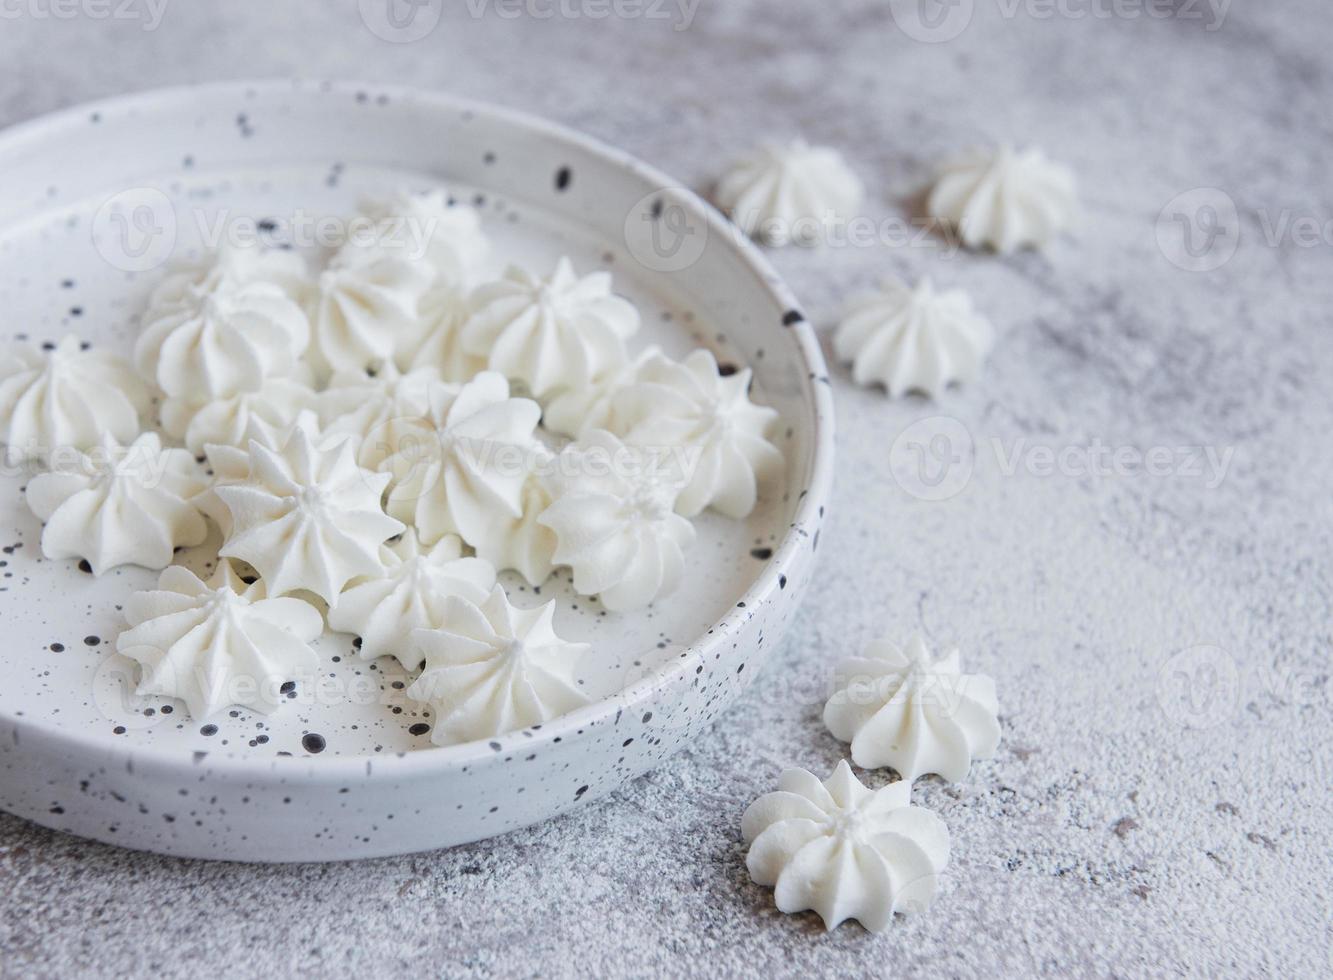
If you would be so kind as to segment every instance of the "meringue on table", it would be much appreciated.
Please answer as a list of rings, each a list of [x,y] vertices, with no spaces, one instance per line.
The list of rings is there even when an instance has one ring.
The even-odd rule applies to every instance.
[[[926,204],[929,215],[955,226],[967,247],[988,246],[1003,254],[1024,247],[1042,247],[1071,223],[1075,206],[1075,181],[1070,169],[1048,160],[1038,148],[1019,152],[1007,144],[994,150],[975,149],[943,166]]]
[[[489,251],[489,243],[481,229],[480,217],[474,208],[452,202],[446,191],[439,187],[419,192],[400,189],[386,196],[367,199],[361,206],[362,212],[377,222],[380,240],[410,250],[411,254],[430,266],[436,284],[458,287],[468,286]]]
[[[663,472],[662,459],[640,447],[628,447],[608,431],[595,430],[564,450],[560,468],[563,479],[553,502],[536,520],[553,531],[557,544],[552,561],[572,568],[574,589],[583,595],[598,595],[606,609],[616,612],[639,608],[671,593],[678,585],[685,569],[684,552],[696,539],[692,524],[673,510],[681,488],[677,473]]]
[[[232,527],[218,554],[247,562],[259,572],[272,596],[299,591],[310,591],[334,608],[344,587],[354,578],[379,575],[384,568],[379,545],[404,531],[404,525],[384,513],[380,497],[390,477],[358,467],[349,440],[323,450],[306,429],[296,426],[280,451],[250,441],[248,474],[243,482],[216,487],[217,498],[229,509]]]
[[[774,888],[775,906],[787,915],[813,909],[830,932],[846,919],[856,918],[867,930],[878,933],[888,928],[895,912],[924,912],[936,893],[938,880],[949,860],[950,838],[944,822],[933,812],[910,804],[912,783],[900,780],[873,792],[860,783],[844,760],[824,782],[804,769],[794,768],[781,773],[778,791],[759,798],[743,814],[742,833],[749,846],[746,866],[755,884]]]
[[[208,485],[192,454],[183,449],[163,448],[156,433],[146,433],[123,447],[108,433],[94,450],[61,454],[52,471],[33,477],[26,487],[26,499],[34,514],[47,523],[41,537],[42,553],[49,559],[79,558],[87,561],[95,576],[119,565],[132,564],[161,569],[172,563],[175,548],[200,545],[207,536],[207,524],[192,502]]]
[[[436,714],[432,739],[437,744],[446,745],[493,737],[544,722],[590,703],[574,678],[574,669],[589,645],[562,640],[553,629],[554,601],[529,611],[510,604],[504,590],[497,584],[484,601],[477,605],[455,596],[446,599],[443,628],[414,630],[411,638],[425,660],[425,669],[406,693],[415,700],[430,703]]]
[[[893,277],[884,281],[880,290],[851,300],[834,335],[834,347],[839,360],[852,363],[854,380],[860,385],[883,384],[891,398],[914,390],[935,397],[951,383],[975,380],[995,338],[990,322],[975,311],[968,296],[960,290],[936,291],[930,279],[923,279],[914,289]]]
[[[429,548],[422,548],[414,529],[408,528],[398,540],[382,547],[384,572],[355,582],[340,595],[337,606],[328,612],[329,628],[361,637],[360,658],[368,661],[384,655],[393,655],[408,671],[419,668],[423,659],[410,641],[413,630],[446,627],[445,606],[449,596],[459,596],[477,604],[484,601],[496,583],[496,568],[481,558],[462,556],[462,540],[449,534]]]
[[[7,446],[5,458],[14,463],[21,461],[46,462],[54,451],[65,448],[88,450],[98,445],[104,432],[122,444],[130,442],[141,432],[140,417],[148,412],[151,402],[149,391],[126,360],[105,351],[85,349],[75,336],[66,336],[57,344],[44,349],[28,343],[14,344],[0,355],[0,442]]]
[[[951,649],[933,662],[921,635],[912,636],[903,650],[885,640],[871,644],[860,658],[848,659],[835,670],[842,686],[829,698],[822,715],[830,732],[841,741],[850,742],[853,762],[864,768],[892,767],[909,783],[920,775],[934,773],[954,782],[965,778],[973,760],[993,757],[1001,735],[994,681],[989,676],[961,674],[959,650]]]
[[[792,243],[805,246],[819,244],[838,221],[853,217],[864,199],[864,185],[835,149],[808,145],[803,139],[784,144],[765,144],[736,163],[719,181],[714,194],[717,203],[748,236],[774,247]]]
[[[315,678],[320,659],[310,645],[323,633],[323,618],[312,605],[294,597],[269,597],[261,581],[247,586],[224,559],[206,584],[185,567],[171,566],[163,571],[157,589],[133,594],[124,611],[130,628],[117,638],[117,652],[140,663],[143,676],[136,693],[141,696],[156,695],[183,699],[195,720],[202,720],[235,704],[270,714],[285,700],[280,690],[285,682],[307,683]]]
[[[363,372],[342,372],[334,375],[329,386],[319,397],[323,432],[329,436],[345,436],[351,439],[357,451],[358,464],[367,469],[377,470],[391,455],[433,438],[434,430],[430,420],[432,404],[442,404],[452,399],[455,388],[443,383],[434,368],[420,368],[404,374],[390,361],[380,366],[373,376]]]
[[[303,411],[314,410],[318,397],[311,386],[297,377],[274,377],[266,380],[261,388],[242,392],[198,406],[186,399],[167,398],[161,409],[162,428],[168,434],[183,441],[195,456],[203,455],[208,445],[242,445],[253,418],[271,427],[281,428],[291,424]]]

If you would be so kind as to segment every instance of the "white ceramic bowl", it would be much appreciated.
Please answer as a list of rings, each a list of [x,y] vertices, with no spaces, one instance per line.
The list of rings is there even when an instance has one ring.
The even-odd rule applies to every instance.
[[[505,579],[521,604],[558,598],[560,632],[594,646],[581,678],[599,700],[578,712],[491,741],[436,749],[425,735],[430,715],[401,696],[406,677],[390,663],[360,663],[344,635],[322,639],[327,689],[300,693],[272,717],[237,710],[205,727],[172,702],[133,696],[133,667],[113,652],[124,598],[155,581],[156,572],[123,568],[96,580],[72,563],[41,560],[39,524],[22,501],[23,472],[0,474],[0,618],[6,632],[0,667],[0,807],[45,825],[120,845],[191,857],[270,861],[338,860],[416,851],[479,839],[549,817],[603,795],[697,737],[740,692],[789,624],[810,576],[832,473],[832,402],[816,336],[766,262],[717,212],[658,172],[596,141],[533,118],[436,94],[381,87],[283,82],[157,91],[62,112],[0,134],[0,302],[7,312],[0,339],[57,340],[64,332],[128,352],[136,329],[135,315],[167,261],[195,252],[221,229],[231,238],[257,230],[315,251],[323,243],[314,217],[349,214],[364,193],[442,182],[482,211],[498,255],[540,268],[569,253],[581,270],[605,267],[645,314],[643,337],[678,355],[703,343],[723,361],[754,368],[756,397],[779,410],[787,472],[748,521],[705,515],[683,589],[643,613],[614,617],[574,595],[563,578],[542,587],[540,600],[514,579]],[[202,567],[216,541],[180,558]]]

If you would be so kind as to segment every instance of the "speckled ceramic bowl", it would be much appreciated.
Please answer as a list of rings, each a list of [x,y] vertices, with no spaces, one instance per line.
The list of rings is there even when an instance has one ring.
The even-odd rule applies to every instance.
[[[212,241],[261,236],[315,253],[328,250],[329,216],[348,216],[365,194],[445,182],[457,199],[480,209],[495,257],[547,271],[563,253],[582,271],[605,267],[645,315],[639,344],[658,343],[675,356],[705,344],[725,363],[754,368],[756,397],[778,409],[786,472],[745,522],[702,516],[686,584],[641,614],[612,615],[572,593],[563,575],[534,591],[506,577],[519,604],[559,599],[558,629],[592,645],[578,676],[597,700],[579,712],[487,742],[437,748],[430,743],[431,714],[402,694],[409,678],[390,661],[361,662],[346,635],[328,634],[318,643],[326,669],[321,680],[270,717],[237,710],[200,724],[176,701],[134,696],[135,668],[113,651],[125,599],[156,580],[156,572],[126,567],[96,579],[73,563],[44,561],[39,553],[40,525],[23,503],[24,471],[9,469],[0,481],[0,807],[49,826],[120,845],[192,857],[270,861],[336,860],[423,850],[479,839],[540,820],[604,795],[693,739],[743,690],[768,649],[781,640],[811,573],[832,472],[832,404],[817,339],[790,296],[755,249],[697,197],[625,154],[548,123],[436,94],[348,85],[271,83],[166,90],[75,109],[12,129],[0,137],[0,338],[49,341],[71,332],[99,346],[129,352],[144,299],[170,260],[190,256]],[[216,539],[179,557],[202,570],[215,558]]]

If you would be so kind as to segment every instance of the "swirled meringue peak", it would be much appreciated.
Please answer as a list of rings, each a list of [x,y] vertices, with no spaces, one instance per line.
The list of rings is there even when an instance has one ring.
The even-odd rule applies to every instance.
[[[563,451],[555,500],[540,516],[537,522],[551,529],[557,540],[553,561],[572,568],[575,588],[580,594],[598,595],[606,609],[617,612],[642,607],[676,589],[684,570],[684,550],[694,542],[695,533],[691,523],[673,510],[681,485],[671,461],[639,447],[629,447],[607,431],[595,430]]]
[[[422,298],[419,305],[419,328],[415,339],[400,346],[399,362],[405,369],[430,368],[437,371],[443,380],[451,382],[466,382],[486,368],[486,358],[467,353],[462,344],[462,329],[469,314],[468,298],[463,292],[451,286],[436,283]]]
[[[194,458],[185,449],[164,449],[157,434],[147,432],[123,447],[109,434],[89,452],[67,451],[52,459],[52,470],[32,478],[25,491],[30,508],[46,525],[42,534],[42,552],[49,559],[79,558],[87,560],[95,576],[118,565],[133,564],[160,569],[172,563],[174,548],[200,545],[208,535],[205,521],[191,501],[208,486]]]
[[[296,425],[282,450],[270,450],[254,440],[248,445],[249,469],[245,482],[217,487],[215,492],[231,513],[232,528],[219,554],[246,561],[259,572],[272,596],[307,590],[335,608],[339,594],[352,579],[383,573],[380,544],[404,531],[404,525],[385,514],[379,500],[390,477],[358,467],[349,440],[323,450],[305,429]]]
[[[311,410],[303,410],[288,424],[272,424],[259,414],[252,413],[248,420],[245,432],[236,445],[224,444],[207,444],[204,449],[204,454],[213,482],[193,500],[195,506],[218,526],[225,540],[232,528],[231,512],[216,493],[219,487],[243,483],[249,478],[250,464],[249,444],[254,441],[270,450],[281,451],[291,437],[294,428],[300,428],[323,449],[335,446],[347,437],[325,440],[320,437],[317,414]]]
[[[272,428],[283,428],[293,423],[301,412],[315,410],[318,398],[311,386],[296,377],[275,377],[265,381],[263,387],[254,391],[245,391],[197,406],[185,399],[168,398],[161,407],[162,429],[175,438],[182,439],[195,456],[203,455],[207,445],[245,445],[252,418]]]
[[[282,705],[281,687],[285,682],[309,683],[319,668],[319,657],[309,644],[323,633],[323,620],[317,609],[301,599],[286,597],[268,598],[262,582],[247,586],[224,559],[207,584],[183,566],[171,566],[163,571],[156,590],[132,594],[125,608],[129,629],[117,638],[117,652],[138,662],[143,670],[138,695],[158,695],[183,699],[195,720],[202,720],[233,704],[270,714]]]
[[[541,408],[532,400],[510,397],[508,381],[497,373],[486,370],[465,385],[442,385],[433,392],[428,420],[433,432],[428,440],[405,445],[383,465],[394,476],[387,499],[388,513],[416,527],[423,544],[433,544],[446,534],[454,533],[483,554],[501,546],[497,538],[504,521],[523,517],[523,488],[540,448],[534,436]]]
[[[135,348],[135,362],[140,374],[170,396],[198,404],[258,389],[266,378],[291,374],[310,341],[310,326],[302,305],[290,293],[305,276],[304,260],[288,251],[228,248],[210,256],[200,264],[172,274],[153,292],[142,318],[143,329]]]
[[[432,402],[439,404],[452,398],[455,389],[443,383],[434,368],[421,368],[402,375],[392,362],[386,362],[372,377],[364,372],[342,372],[335,374],[328,387],[320,396],[320,410],[326,436],[348,436],[356,447],[359,465],[370,470],[379,469],[390,456],[399,451],[410,451],[434,438],[435,432],[431,415]]]
[[[1076,204],[1075,181],[1070,169],[1048,160],[1042,151],[1034,148],[1019,153],[1007,144],[995,149],[975,149],[942,167],[928,198],[927,209],[930,216],[951,223],[968,247],[988,246],[1003,254],[1024,247],[1043,247],[1071,222]]]
[[[322,373],[363,371],[394,358],[401,351],[415,351],[424,340],[418,305],[433,280],[431,267],[412,255],[409,248],[385,244],[360,245],[351,241],[338,252],[318,280],[319,291],[313,322],[311,361]]]
[[[922,774],[936,773],[953,782],[965,778],[973,760],[993,757],[1000,738],[994,682],[989,676],[961,674],[958,649],[948,650],[941,658],[932,662],[922,637],[914,635],[903,650],[883,640],[870,645],[863,656],[846,661],[837,668],[839,688],[825,705],[824,720],[831,733],[841,741],[850,742],[853,761],[864,768],[892,767],[909,783]]]
[[[715,191],[716,202],[747,235],[773,247],[793,243],[809,247],[823,242],[835,222],[854,216],[864,199],[864,185],[834,148],[811,146],[799,139],[789,143],[764,145],[737,162],[719,181]]]
[[[76,337],[68,336],[46,351],[27,343],[16,344],[0,354],[0,441],[7,447],[4,456],[10,463],[47,461],[55,451],[66,449],[89,450],[98,445],[103,433],[110,433],[119,443],[128,443],[140,434],[140,416],[148,412],[151,400],[147,389],[128,362],[115,355],[98,350],[85,350]]]
[[[489,251],[489,243],[481,228],[480,216],[473,208],[457,203],[441,188],[419,192],[401,189],[385,197],[368,199],[362,203],[362,212],[377,222],[382,240],[401,247],[429,264],[438,283],[461,287],[469,285]]]
[[[943,821],[931,811],[911,805],[911,782],[899,781],[873,791],[861,784],[844,760],[825,782],[804,769],[792,768],[781,774],[778,791],[758,798],[744,813],[741,830],[748,844],[747,869],[757,885],[775,888],[775,906],[787,915],[813,909],[830,931],[847,919],[856,919],[872,933],[886,930],[895,914],[925,911],[936,893],[939,876],[948,864],[950,845],[949,833]]]
[[[596,428],[614,432],[621,430],[614,417],[614,403],[616,395],[624,388],[634,382],[643,366],[661,355],[660,349],[655,345],[650,345],[633,358],[615,366],[587,385],[562,389],[544,405],[543,424],[549,430],[574,439]]]
[[[533,469],[525,478],[520,497],[521,515],[517,517],[502,516],[485,535],[476,553],[500,570],[515,570],[534,587],[543,584],[554,570],[553,556],[556,546],[555,536],[549,528],[539,523],[539,519],[551,502],[550,478],[543,472],[552,459],[552,453],[538,446],[533,453]]]
[[[437,714],[432,737],[436,744],[446,745],[493,737],[544,722],[590,703],[574,677],[575,666],[589,646],[561,639],[553,629],[554,601],[531,611],[512,606],[503,589],[497,585],[479,605],[453,595],[445,601],[444,628],[414,630],[413,641],[422,652],[426,668],[407,692],[410,698],[431,704]]]
[[[396,657],[408,671],[419,668],[425,655],[410,640],[415,629],[436,629],[446,626],[445,605],[449,596],[458,596],[474,603],[483,603],[495,584],[496,570],[489,562],[477,557],[462,557],[462,540],[449,534],[430,548],[422,549],[415,530],[409,528],[397,542],[381,547],[385,571],[379,576],[356,581],[340,596],[337,607],[329,611],[329,628],[361,637],[360,658],[368,661],[387,654]]]
[[[569,259],[562,257],[550,279],[541,279],[512,265],[502,279],[480,286],[471,297],[472,313],[463,328],[462,341],[465,351],[485,359],[489,368],[525,385],[539,399],[558,390],[585,386],[626,360],[625,341],[640,327],[639,313],[631,302],[611,292],[611,275],[602,271],[578,278]]]
[[[935,397],[951,383],[975,380],[994,342],[994,331],[989,321],[974,310],[970,298],[960,290],[936,291],[929,279],[924,279],[913,289],[897,279],[887,279],[878,292],[854,299],[848,306],[833,338],[838,359],[852,363],[854,380],[861,385],[883,384],[891,398],[913,390]]]
[[[760,481],[780,470],[783,455],[766,437],[779,416],[773,409],[755,404],[748,398],[752,372],[747,368],[724,377],[711,351],[699,348],[678,363],[660,354],[647,360],[638,370],[636,380],[615,395],[613,412],[617,426],[629,444],[680,451],[686,483],[675,503],[678,513],[691,518],[710,506],[730,518],[744,518],[755,508]]]

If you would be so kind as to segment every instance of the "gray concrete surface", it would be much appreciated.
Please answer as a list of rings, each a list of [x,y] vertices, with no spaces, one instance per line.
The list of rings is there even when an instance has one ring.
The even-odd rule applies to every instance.
[[[256,867],[187,863],[91,845],[0,816],[0,974],[7,976],[372,975],[1232,975],[1328,973],[1330,964],[1330,646],[1333,327],[1330,12],[1324,0],[1219,5],[1098,0],[964,0],[971,23],[940,44],[911,39],[884,2],[771,3],[701,0],[692,14],[597,17],[599,0],[534,1],[516,18],[506,0],[456,2],[423,40],[389,44],[366,27],[355,3],[169,2],[156,23],[145,0],[117,0],[132,19],[96,20],[93,0],[58,20],[45,2],[21,0],[0,19],[0,122],[10,123],[90,98],[168,83],[292,73],[434,86],[539,112],[628,148],[690,183],[705,184],[729,154],[765,136],[799,134],[841,147],[872,188],[866,215],[901,223],[938,157],[983,138],[1039,144],[1078,171],[1085,214],[1077,234],[1042,257],[949,256],[938,240],[860,245],[775,255],[775,262],[822,324],[845,294],[890,271],[966,287],[1003,333],[984,379],[937,402],[890,402],[833,372],[841,422],[838,503],[826,532],[822,576],[791,639],[740,704],[689,751],[597,808],[457,851],[351,865]],[[953,833],[954,858],[935,907],[876,938],[851,924],[826,937],[814,916],[782,917],[745,874],[738,815],[789,763],[827,772],[842,754],[818,721],[831,661],[882,631],[899,637],[918,627],[998,679],[1006,735],[999,754],[959,786],[924,781],[917,800],[941,813]],[[918,499],[912,473],[891,470],[890,444],[914,422],[942,415],[904,438],[949,429],[972,449],[944,476],[958,492],[943,503]],[[1185,230],[1175,215],[1214,235],[1208,272],[1184,272],[1166,259]],[[1153,474],[1101,465],[1161,446]],[[1217,479],[1178,446],[1230,460]]]

